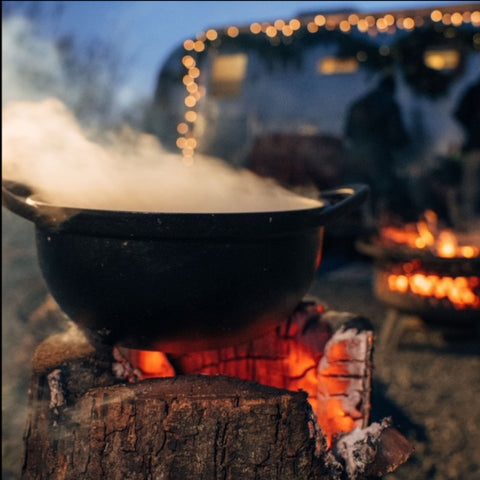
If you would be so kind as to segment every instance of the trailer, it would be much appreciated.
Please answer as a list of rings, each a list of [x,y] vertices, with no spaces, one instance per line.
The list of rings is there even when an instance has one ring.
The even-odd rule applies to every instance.
[[[296,18],[238,26],[233,25],[208,29],[175,48],[160,70],[153,102],[148,114],[147,130],[159,137],[166,148],[182,153],[185,163],[193,163],[196,152],[224,159],[233,166],[249,168],[289,186],[328,188],[346,180],[371,182],[375,204],[386,196],[417,211],[431,197],[418,195],[418,182],[445,165],[462,176],[462,161],[472,128],[460,119],[457,112],[462,99],[480,80],[480,2],[466,4],[371,13],[353,10],[300,13]],[[411,191],[417,191],[416,198],[411,198]]]

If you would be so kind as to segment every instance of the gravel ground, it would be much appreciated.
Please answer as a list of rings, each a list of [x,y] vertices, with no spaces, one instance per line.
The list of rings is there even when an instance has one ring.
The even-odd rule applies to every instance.
[[[372,402],[372,422],[390,415],[398,429],[415,444],[415,453],[408,463],[386,477],[390,480],[476,480],[480,478],[480,361],[480,341],[478,336],[454,340],[445,338],[441,331],[431,328],[406,331],[399,341],[397,348],[386,351],[376,341],[374,380]],[[23,454],[23,436],[31,356],[37,344],[64,327],[63,320],[55,315],[48,316],[48,321],[34,322],[31,315],[43,302],[47,292],[36,262],[32,225],[2,207],[2,390],[2,479],[18,480]],[[386,309],[372,296],[372,266],[365,258],[329,254],[327,248],[325,259],[309,293],[322,300],[333,310],[347,311],[362,315],[370,319],[378,336],[385,319]]]

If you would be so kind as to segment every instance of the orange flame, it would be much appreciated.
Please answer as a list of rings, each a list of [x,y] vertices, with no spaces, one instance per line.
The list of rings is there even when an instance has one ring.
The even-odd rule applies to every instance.
[[[135,367],[139,369],[142,373],[143,378],[156,378],[175,377],[175,371],[164,353],[159,351],[130,350],[130,360]]]
[[[472,245],[459,245],[459,240],[453,231],[447,229],[439,230],[438,218],[435,212],[429,210],[424,213],[424,219],[414,224],[407,224],[403,228],[393,227],[384,227],[381,232],[381,236],[382,240],[402,245],[406,245],[412,248],[422,250],[429,249],[435,256],[446,258],[455,258],[459,257],[470,258],[474,258],[480,256],[480,247]]]
[[[331,371],[319,372],[319,363],[324,354],[323,349],[324,342],[332,335],[319,329],[318,349],[302,342],[301,325],[293,321],[285,332],[279,336],[273,332],[250,343],[213,350],[194,352],[178,356],[168,356],[162,352],[128,349],[128,358],[134,368],[141,371],[143,379],[172,377],[178,374],[187,375],[195,374],[212,375],[225,375],[281,389],[306,392],[319,426],[325,436],[329,449],[332,445],[335,436],[343,432],[347,433],[360,425],[362,421],[361,412],[351,410],[349,402],[345,402],[352,390],[352,381],[358,381],[358,375],[352,379],[348,366],[352,360],[346,344],[336,344],[329,350],[328,357],[332,364],[341,367],[341,371]],[[169,361],[174,360],[175,370]]]

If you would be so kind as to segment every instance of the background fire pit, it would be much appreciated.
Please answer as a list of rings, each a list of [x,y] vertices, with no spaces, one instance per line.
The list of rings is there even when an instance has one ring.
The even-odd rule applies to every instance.
[[[417,317],[426,323],[457,334],[465,330],[474,334],[479,328],[478,320],[480,313],[480,248],[474,244],[466,244],[451,230],[440,230],[436,213],[428,210],[417,224],[407,224],[401,227],[391,226],[383,228],[369,240],[356,242],[359,251],[373,258],[374,262],[373,290],[376,298],[388,308],[388,314],[382,332],[382,343],[391,347],[397,343],[407,325],[403,320],[409,316]],[[411,325],[418,326],[419,322],[412,321]]]
[[[374,257],[376,263],[374,286],[375,294],[383,303],[406,313],[417,314],[427,321],[435,323],[444,321],[457,322],[464,322],[473,321],[477,318],[480,305],[479,289],[480,285],[480,279],[478,275],[480,264],[480,258],[471,259],[461,258],[448,259],[437,257],[431,254],[392,248],[388,249],[374,244],[369,244],[359,242],[358,246],[361,251]]]

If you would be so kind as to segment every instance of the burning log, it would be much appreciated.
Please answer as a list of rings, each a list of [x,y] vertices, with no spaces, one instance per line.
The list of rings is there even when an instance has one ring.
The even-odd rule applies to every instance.
[[[125,350],[92,344],[75,327],[67,333],[47,339],[35,352],[30,397],[31,408],[25,434],[26,449],[22,480],[38,479],[117,478],[180,478],[305,479],[358,480],[392,471],[408,459],[412,452],[410,443],[389,424],[367,426],[369,407],[369,375],[359,376],[358,364],[365,362],[364,370],[371,371],[371,331],[355,318],[334,334],[315,303],[304,303],[294,315],[274,332],[249,344],[218,350],[174,357],[150,351],[163,364],[162,375],[146,372],[125,358]],[[319,403],[324,402],[324,411],[328,410],[328,394],[319,384],[331,366],[351,363],[352,367],[347,369],[352,378],[345,396],[352,407],[347,413],[355,422],[334,432],[324,432]],[[274,382],[282,377],[282,387],[266,384],[270,370]],[[351,465],[351,455],[362,460],[354,469]],[[313,393],[303,389],[302,376]],[[244,378],[234,378],[233,373],[243,373]],[[338,313],[342,320],[353,316]],[[359,388],[358,380],[361,376],[364,387]],[[355,359],[345,358],[353,352]],[[256,380],[250,380],[254,371]]]
[[[412,447],[409,443],[396,429],[392,428],[391,419],[385,419],[380,423],[374,423],[365,429],[357,429],[341,437],[327,459],[327,462],[333,471],[335,463],[339,462],[344,473],[340,478],[357,479],[369,479],[378,478],[394,471],[408,460],[413,451]]]
[[[318,366],[317,408],[316,412],[320,424],[328,439],[330,445],[335,442],[335,437],[345,432],[349,432],[355,429],[368,427],[371,407],[370,403],[372,374],[373,333],[369,322],[362,318],[357,317],[350,320],[339,329],[328,343],[323,356]]]
[[[343,432],[349,432],[355,428],[368,426],[370,412],[370,404],[373,338],[372,328],[366,320],[344,312],[328,312],[323,315],[324,307],[315,302],[302,302],[287,323],[250,342],[230,347],[181,355],[164,355],[159,352],[136,351],[131,350],[127,353],[133,365],[150,379],[179,375],[225,375],[274,387],[294,391],[303,390],[309,394],[308,398],[329,446],[332,445],[334,435]],[[333,336],[331,324],[335,320],[345,322]],[[156,371],[153,365],[156,361]]]

